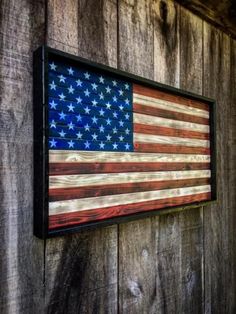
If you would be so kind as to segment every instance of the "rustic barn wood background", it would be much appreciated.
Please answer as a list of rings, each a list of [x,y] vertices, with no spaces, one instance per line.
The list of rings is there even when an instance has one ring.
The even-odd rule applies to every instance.
[[[0,313],[7,313],[129,313],[236,313],[236,99],[236,41],[226,34],[174,2],[164,0],[3,0],[0,3],[0,214]],[[218,201],[216,205],[131,222],[83,233],[43,241],[33,237],[33,147],[32,60],[32,51],[44,44],[164,83],[217,99],[217,123]]]

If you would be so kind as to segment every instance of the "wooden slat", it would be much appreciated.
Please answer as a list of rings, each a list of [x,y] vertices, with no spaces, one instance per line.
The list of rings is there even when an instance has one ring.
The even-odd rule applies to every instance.
[[[133,113],[133,119],[134,123],[140,123],[150,125],[166,127],[170,127],[176,129],[188,130],[192,131],[196,131],[204,133],[209,133],[209,126],[205,125],[188,122],[181,122],[177,120],[174,120],[156,117],[137,113]]]
[[[197,108],[202,110],[209,111],[209,109],[208,105],[202,102],[196,101],[190,99],[184,98],[184,97],[168,93],[146,87],[140,85],[134,84],[133,87],[133,92],[137,94],[141,94],[146,96],[165,100],[176,103],[185,105],[190,107]]]
[[[99,190],[97,185],[92,186],[76,187],[70,187],[50,189],[49,192],[49,202],[59,201],[64,200],[76,199],[96,196],[114,195],[119,193],[120,194],[140,192],[156,190],[168,189],[172,188],[185,187],[205,185],[210,185],[210,178],[197,178],[195,179],[176,180],[162,181],[156,181],[131,183],[103,185],[99,187]]]
[[[49,216],[64,213],[68,213],[77,211],[90,210],[97,208],[104,208],[112,206],[121,205],[125,206],[129,204],[148,201],[153,200],[164,199],[172,197],[191,195],[203,193],[207,193],[211,191],[211,185],[206,185],[202,186],[171,189],[156,191],[139,192],[135,193],[110,195],[86,198],[53,202],[49,202]]]
[[[186,170],[188,171],[172,171],[150,172],[135,172],[121,173],[99,174],[71,175],[65,176],[65,175],[49,177],[49,188],[60,188],[90,186],[96,185],[100,187],[107,184],[112,184],[117,183],[117,184],[133,182],[148,182],[153,181],[172,180],[181,179],[200,178],[204,178],[212,176],[210,170],[196,170],[192,171]]]
[[[139,133],[148,134],[159,135],[176,137],[187,138],[203,139],[207,140],[209,139],[209,135],[208,133],[204,133],[193,131],[177,129],[170,128],[166,127],[158,126],[147,125],[140,123],[135,123],[134,126],[134,132]]]
[[[168,110],[161,109],[157,108],[154,108],[150,106],[145,106],[141,104],[137,103],[133,103],[133,112],[138,113],[156,116],[165,118],[170,119],[183,121],[188,122],[196,123],[200,124],[209,125],[209,119],[195,116],[188,114],[178,113]]]
[[[179,170],[205,170],[210,169],[210,163],[163,163],[154,162],[150,163],[101,163],[95,162],[97,163],[49,163],[49,176],[58,175],[68,175],[96,173],[114,173],[118,172],[122,173],[127,172],[162,171]]]
[[[179,138],[167,136],[153,135],[148,135],[140,133],[134,133],[133,137],[133,141],[136,142],[148,143],[155,144],[153,143],[166,144],[170,144],[178,146],[182,146],[199,147],[209,148],[210,146],[210,141],[187,138]]]
[[[117,309],[117,285],[117,225],[109,228],[102,228],[88,232],[84,232],[68,236],[58,237],[47,241],[45,253],[45,310],[48,314],[61,313],[107,312],[116,313]],[[95,0],[86,1],[78,0],[47,0],[47,44],[52,47],[84,57],[88,59],[116,67],[117,61],[117,20],[116,5],[114,1],[107,0],[102,3]]]
[[[79,223],[83,223],[96,220],[101,220],[109,217],[129,215],[130,214],[140,212],[160,209],[164,207],[169,207],[178,206],[178,205],[210,200],[211,196],[211,193],[202,193],[195,195],[191,195],[180,197],[175,197],[168,199],[143,202],[135,203],[127,205],[126,207],[117,205],[112,207],[107,207],[106,210],[101,210],[100,208],[91,210],[76,212],[65,214],[52,215],[49,219],[49,228],[52,229],[69,225],[73,225]]]
[[[137,152],[156,153],[171,153],[178,154],[176,153],[183,154],[195,154],[210,155],[210,148],[198,147],[179,146],[175,145],[163,144],[153,143],[155,144],[150,143],[136,142],[134,145],[136,153]]]
[[[168,110],[175,113],[185,114],[197,117],[201,117],[204,118],[209,119],[209,109],[208,111],[183,105],[184,104],[179,104],[164,100],[134,93],[133,96],[133,102],[143,106],[151,107],[153,109],[157,109]]]
[[[84,163],[93,162],[108,162],[106,161],[113,162],[165,162],[169,163],[176,162],[205,163],[203,162],[210,163],[210,156],[202,155],[173,154],[172,155],[168,154],[160,154],[154,153],[150,154],[140,153],[129,153],[113,152],[109,152],[109,160],[106,152],[98,152],[76,151],[65,151],[63,150],[59,151],[49,150],[49,161],[53,163],[56,162],[73,162],[71,163],[78,162]]]

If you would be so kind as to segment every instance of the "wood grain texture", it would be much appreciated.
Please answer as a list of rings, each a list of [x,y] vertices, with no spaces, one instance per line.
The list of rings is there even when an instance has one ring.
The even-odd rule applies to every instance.
[[[204,209],[204,220],[205,266],[205,311],[218,313],[223,312],[231,312],[231,308],[232,278],[230,256],[230,244],[231,222],[232,218],[230,215],[229,193],[230,189],[229,184],[229,139],[230,104],[231,102],[229,90],[231,74],[230,73],[230,41],[228,37],[218,30],[204,23],[204,94],[215,98],[217,102],[216,122],[217,136],[217,183],[218,187],[217,192],[218,200],[218,204]],[[215,302],[218,297],[219,301]]]
[[[180,291],[182,296],[181,313],[199,313],[203,312],[204,296],[204,286],[202,282],[202,278],[204,274],[203,261],[203,219],[202,208],[197,208],[180,214],[179,218],[180,224],[180,235],[181,255],[180,264],[182,281]],[[181,8],[180,27],[180,87],[187,90],[195,93],[202,94],[202,86],[203,62],[202,58],[203,50],[203,21],[187,11]]]
[[[229,34],[229,36],[236,38],[236,8],[234,0],[209,0],[205,1],[199,0],[177,0],[177,2],[184,6],[207,21],[220,28],[225,32]]]
[[[43,242],[33,237],[33,185],[33,137],[32,74],[32,54],[34,49],[43,42],[44,28],[44,1],[7,1],[3,0],[0,4],[0,123],[0,213],[0,235],[1,239],[0,252],[0,310],[1,314],[14,313],[42,313],[43,307]]]
[[[62,238],[48,240],[46,244],[45,277],[46,275],[46,299],[47,313],[93,313],[97,311],[103,312],[116,313],[117,308],[117,258],[117,226],[112,227],[71,236],[66,236]],[[96,61],[111,65],[116,66],[117,33],[116,6],[114,2],[109,0],[99,1],[92,0],[86,1],[71,0],[66,2],[59,0],[48,0],[48,44],[53,47]]]
[[[118,245],[119,251],[119,313],[155,313],[156,305],[155,290],[155,256],[152,252],[156,252],[155,243],[155,227],[151,218],[127,224],[121,224],[119,227],[119,241]],[[153,25],[151,19],[151,9],[152,1],[148,0],[142,1],[122,0],[118,2],[119,22],[119,63],[120,68],[148,78],[153,80],[153,50]]]

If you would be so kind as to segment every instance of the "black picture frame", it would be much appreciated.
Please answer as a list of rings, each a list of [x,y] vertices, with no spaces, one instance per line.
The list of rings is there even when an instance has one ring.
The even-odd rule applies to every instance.
[[[216,158],[216,135],[215,122],[216,102],[212,99],[191,93],[187,91],[176,88],[166,85],[119,70],[78,57],[46,46],[42,46],[35,51],[33,57],[33,78],[34,92],[33,96],[34,118],[34,235],[42,239],[44,239],[69,233],[77,232],[82,230],[111,225],[136,219],[178,211],[200,206],[207,205],[217,200],[217,192],[216,179],[217,175]],[[48,121],[48,113],[47,109],[48,97],[48,92],[46,87],[48,86],[48,61],[51,54],[57,59],[77,66],[81,65],[85,66],[89,69],[95,69],[107,74],[111,74],[119,78],[125,79],[128,81],[150,87],[176,95],[186,97],[192,100],[196,100],[201,101],[209,105],[210,111],[210,125],[211,179],[211,194],[212,198],[210,201],[206,201],[188,204],[187,205],[136,213],[128,216],[116,217],[100,221],[82,224],[75,226],[63,228],[51,231],[48,230],[48,171],[48,149],[46,144],[48,137],[48,127],[46,121]]]

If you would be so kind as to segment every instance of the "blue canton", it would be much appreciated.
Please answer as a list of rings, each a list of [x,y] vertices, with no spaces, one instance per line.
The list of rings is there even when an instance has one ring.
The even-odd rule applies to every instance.
[[[48,106],[49,116],[49,149],[62,150],[116,151],[133,151],[133,132],[132,93],[132,84],[128,82],[107,75],[101,72],[97,72],[80,67],[76,67],[49,60]]]

